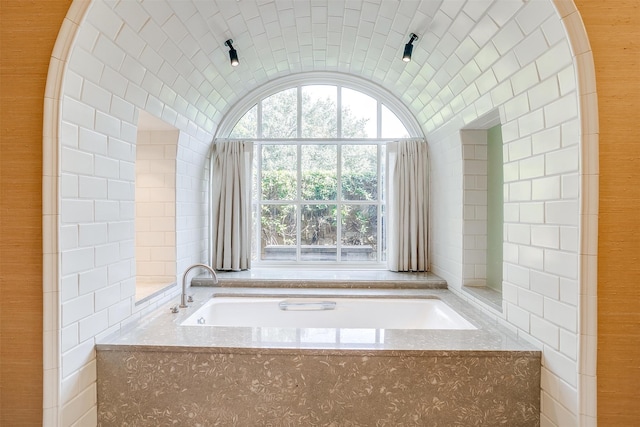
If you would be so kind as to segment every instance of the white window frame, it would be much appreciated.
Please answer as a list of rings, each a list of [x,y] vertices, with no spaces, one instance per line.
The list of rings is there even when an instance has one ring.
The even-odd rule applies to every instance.
[[[392,111],[404,125],[411,138],[424,138],[424,133],[417,120],[399,98],[384,88],[370,81],[350,75],[326,72],[310,72],[291,75],[268,82],[249,92],[224,115],[214,135],[214,139],[227,139],[237,122],[242,118],[245,113],[262,99],[286,89],[297,86],[320,85],[331,85],[340,86],[361,92],[379,101]]]
[[[300,146],[312,144],[336,144],[338,160],[341,159],[341,145],[378,145],[378,160],[383,155],[381,151],[386,143],[400,138],[381,138],[382,128],[382,104],[396,115],[409,134],[407,139],[424,138],[418,122],[400,100],[380,86],[356,77],[323,72],[314,72],[290,76],[272,81],[249,93],[226,114],[217,130],[214,140],[229,139],[230,134],[239,120],[251,109],[257,105],[257,138],[252,138],[258,150],[262,144],[289,144],[297,146],[298,164],[300,164]],[[328,85],[337,87],[338,123],[338,134],[336,138],[302,138],[301,113],[300,115],[302,86]],[[382,211],[385,205],[382,195],[384,191],[381,181],[385,172],[378,161],[378,197],[377,201],[340,200],[341,182],[338,180],[338,196],[335,201],[322,201],[323,204],[337,204],[337,234],[336,238],[339,248],[341,240],[341,225],[340,206],[346,204],[376,205],[378,216],[377,234],[378,238],[376,261],[352,262],[341,261],[341,251],[337,250],[336,261],[293,261],[261,260],[258,252],[258,258],[252,261],[255,267],[276,266],[314,269],[322,267],[376,269],[385,268],[386,262],[381,259],[385,232],[382,228]],[[298,104],[297,125],[297,137],[289,139],[262,138],[261,118],[262,100],[279,92],[296,87]],[[354,90],[369,96],[377,101],[377,138],[341,138],[341,104],[342,88]],[[296,259],[300,259],[300,236],[298,232],[296,248]],[[298,206],[312,201],[295,200],[291,202]],[[260,221],[256,221],[256,236],[260,236]],[[254,195],[253,205],[265,203]],[[300,229],[300,215],[297,215],[297,228]],[[338,161],[338,173],[342,162]],[[257,164],[261,165],[258,153]],[[279,201],[270,204],[285,204]],[[298,176],[298,187],[302,183]],[[260,237],[255,244],[260,245]]]

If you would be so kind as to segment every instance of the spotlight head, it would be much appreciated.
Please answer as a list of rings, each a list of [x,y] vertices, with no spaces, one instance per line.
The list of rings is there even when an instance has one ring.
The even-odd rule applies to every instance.
[[[411,61],[413,46],[413,42],[418,39],[417,35],[413,33],[410,34],[410,39],[409,41],[405,46],[402,59],[405,62],[409,62]]]
[[[413,45],[409,43],[408,42],[405,46],[403,55],[402,60],[405,62],[410,62],[411,60],[412,55]]]
[[[225,41],[225,45],[229,47],[229,52],[230,62],[232,66],[236,67],[239,63],[238,57],[236,49],[234,49],[232,44],[234,40],[230,39],[227,39],[229,40]]]

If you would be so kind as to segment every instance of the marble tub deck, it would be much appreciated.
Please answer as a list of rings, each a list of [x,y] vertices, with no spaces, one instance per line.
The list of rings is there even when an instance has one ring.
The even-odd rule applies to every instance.
[[[195,287],[190,290],[196,302],[174,314],[169,311],[169,304],[97,344],[98,388],[98,419],[100,425],[156,425],[170,423],[181,425],[351,425],[355,426],[384,425],[446,426],[483,425],[539,426],[540,392],[540,351],[499,325],[446,289],[383,289],[358,286],[351,288],[264,288],[232,286],[223,288]],[[365,330],[180,326],[181,322],[214,295],[352,296],[440,298],[478,328],[474,330]]]
[[[327,269],[321,270],[305,269],[256,268],[254,269],[235,272],[218,272],[219,285],[223,287],[270,287],[299,288],[325,288],[329,286],[333,288],[372,289],[447,289],[446,281],[430,272],[392,272],[387,270]],[[191,279],[192,286],[213,286],[213,280],[207,274]]]

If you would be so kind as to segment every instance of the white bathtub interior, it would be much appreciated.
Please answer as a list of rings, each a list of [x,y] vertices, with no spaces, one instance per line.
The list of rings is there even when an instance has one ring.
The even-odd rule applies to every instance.
[[[279,297],[214,297],[181,323],[181,326],[267,327],[282,328],[318,328],[413,329],[443,329],[472,330],[477,328],[443,301],[437,298],[377,298],[345,297],[333,298],[325,296],[297,298]]]

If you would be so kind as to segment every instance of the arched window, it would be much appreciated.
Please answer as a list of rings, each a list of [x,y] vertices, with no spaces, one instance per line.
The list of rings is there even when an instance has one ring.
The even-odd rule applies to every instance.
[[[418,126],[407,126],[380,96],[341,84],[300,84],[294,86],[280,87],[255,98],[243,111],[236,113],[240,118],[231,125],[225,139],[254,140],[253,189],[253,229],[252,258],[254,265],[279,264],[317,265],[338,263],[346,265],[378,266],[385,262],[385,163],[387,142],[419,136],[407,130]]]

